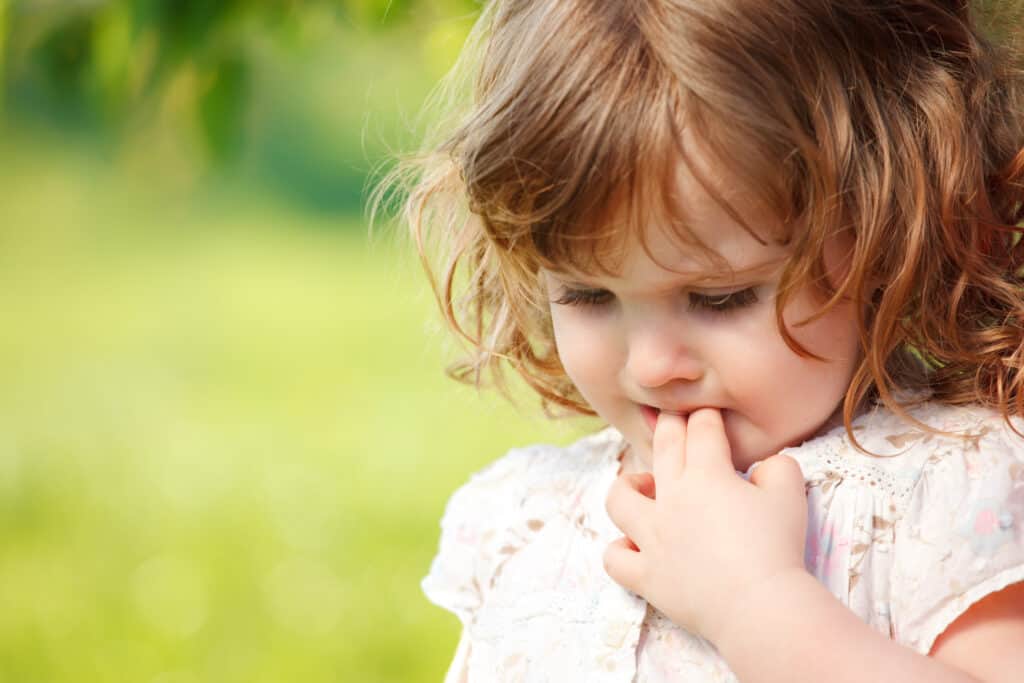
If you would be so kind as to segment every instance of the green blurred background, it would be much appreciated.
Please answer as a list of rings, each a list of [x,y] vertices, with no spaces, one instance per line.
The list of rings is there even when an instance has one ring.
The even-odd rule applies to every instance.
[[[452,353],[410,248],[388,228],[368,238],[364,204],[375,169],[386,169],[389,153],[415,147],[413,120],[428,92],[451,65],[479,7],[469,0],[107,0],[0,0],[0,312],[0,682],[439,681],[456,643],[457,619],[424,601],[418,585],[436,548],[440,515],[449,493],[479,467],[514,445],[544,440],[564,443],[594,424],[546,421],[525,391],[519,408],[457,385],[442,375]]]

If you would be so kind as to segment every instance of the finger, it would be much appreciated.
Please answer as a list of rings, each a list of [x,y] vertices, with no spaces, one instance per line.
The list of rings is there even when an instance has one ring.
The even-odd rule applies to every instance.
[[[625,535],[632,539],[641,548],[646,547],[650,535],[648,521],[654,513],[654,501],[639,489],[644,488],[654,488],[648,486],[647,481],[652,476],[646,473],[620,475],[612,484],[606,500],[606,509],[611,520]]]
[[[630,489],[639,493],[646,498],[653,500],[656,496],[656,486],[654,475],[650,472],[637,472],[635,473],[628,473],[619,475],[612,485],[609,496],[617,487],[624,487]]]
[[[726,435],[722,415],[718,409],[702,408],[690,414],[687,420],[687,430],[685,454],[686,467],[720,475],[736,475],[731,456],[731,448]]]
[[[624,588],[636,594],[640,594],[642,583],[644,561],[642,556],[628,538],[623,537],[609,544],[604,553],[603,560],[605,571],[614,581]]]
[[[680,415],[663,411],[658,416],[652,441],[652,467],[656,481],[668,482],[677,478],[682,474],[686,464],[685,460],[687,432],[687,419]]]
[[[806,495],[803,473],[798,463],[792,457],[781,454],[777,454],[758,463],[751,472],[749,481],[761,489],[776,491],[782,495],[793,496],[798,495],[802,496]]]
[[[631,486],[640,493],[646,497],[652,499],[656,499],[656,482],[652,472],[641,472],[625,475],[630,477]]]

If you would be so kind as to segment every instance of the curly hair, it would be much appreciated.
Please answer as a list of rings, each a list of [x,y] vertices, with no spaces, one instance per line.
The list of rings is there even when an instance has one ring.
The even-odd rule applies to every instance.
[[[843,402],[847,431],[857,408],[878,399],[909,420],[900,391],[949,404],[979,403],[997,407],[1006,418],[1024,414],[1024,89],[1020,4],[991,4],[987,26],[967,2],[926,0],[619,0],[497,0],[486,6],[455,73],[473,76],[471,97],[447,119],[425,151],[406,159],[386,185],[405,190],[404,212],[446,321],[469,345],[469,355],[448,370],[453,377],[479,386],[487,375],[504,390],[503,367],[512,366],[541,397],[545,408],[593,415],[558,361],[548,306],[537,274],[547,266],[613,272],[624,240],[653,224],[668,226],[693,243],[673,199],[674,168],[688,160],[680,131],[689,127],[741,185],[783,220],[792,257],[783,271],[775,312],[781,334],[796,354],[812,356],[790,336],[781,314],[793,292],[809,282],[822,294],[821,316],[846,297],[858,303],[858,327],[864,355]],[[825,242],[836,235],[852,236],[851,268],[841,283],[827,284],[823,255]],[[626,228],[608,218],[627,215]]]

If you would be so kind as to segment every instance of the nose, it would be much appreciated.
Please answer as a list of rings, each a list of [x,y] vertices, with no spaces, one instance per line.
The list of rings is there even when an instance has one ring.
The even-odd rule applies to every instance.
[[[626,366],[626,370],[633,382],[643,388],[651,389],[663,386],[676,380],[693,381],[700,379],[704,372],[704,365],[696,353],[691,340],[687,339],[688,335],[669,324],[646,324],[633,330],[630,335]]]

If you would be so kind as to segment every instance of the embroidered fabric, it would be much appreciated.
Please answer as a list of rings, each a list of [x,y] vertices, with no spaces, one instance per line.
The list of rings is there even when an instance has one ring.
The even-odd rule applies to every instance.
[[[624,440],[610,428],[565,447],[539,445],[513,451],[476,475],[452,496],[443,519],[440,549],[422,586],[429,599],[460,616],[465,631],[448,679],[470,681],[647,681],[730,682],[736,679],[710,643],[681,629],[643,601],[614,584],[603,571],[602,557],[605,546],[620,534],[604,513],[604,498],[619,469]],[[1024,442],[993,411],[925,403],[910,412],[925,425],[959,435],[937,435],[914,427],[881,406],[857,418],[853,425],[858,442],[873,454],[857,452],[841,426],[784,452],[798,460],[806,479],[809,517],[804,564],[841,602],[881,633],[923,653],[956,617],[984,596],[1024,579]]]

